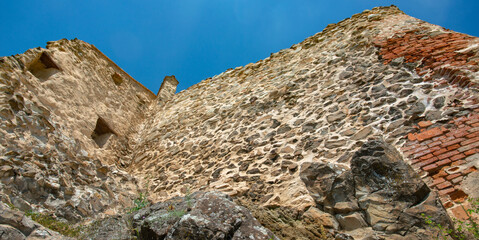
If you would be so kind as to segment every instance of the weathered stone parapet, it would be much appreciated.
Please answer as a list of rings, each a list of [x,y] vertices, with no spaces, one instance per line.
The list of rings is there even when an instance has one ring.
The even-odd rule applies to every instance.
[[[170,76],[165,76],[159,90],[157,94],[157,102],[160,103],[164,103],[171,99],[176,92],[177,86],[179,82],[178,81],[174,75]]]

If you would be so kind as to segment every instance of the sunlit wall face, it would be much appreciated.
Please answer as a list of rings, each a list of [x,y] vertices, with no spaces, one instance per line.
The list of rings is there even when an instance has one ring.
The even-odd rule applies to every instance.
[[[6,56],[19,53],[36,46],[45,46],[45,42],[65,38],[71,39],[78,38],[96,46],[132,76],[154,92],[159,89],[162,78],[167,75],[175,75],[180,81],[178,92],[202,80],[233,68],[266,58],[272,53],[291,46],[320,31],[329,24],[340,21],[352,15],[374,7],[394,4],[409,15],[460,32],[479,37],[479,30],[475,24],[477,22],[476,11],[479,7],[479,2],[474,0],[424,0],[420,1],[406,0],[401,1],[383,0],[320,1],[306,0],[301,2],[269,0],[260,1],[250,0],[225,0],[143,1],[141,3],[128,1],[68,1],[48,0],[39,2],[5,1],[0,2],[0,6],[2,10],[0,30],[0,56]]]

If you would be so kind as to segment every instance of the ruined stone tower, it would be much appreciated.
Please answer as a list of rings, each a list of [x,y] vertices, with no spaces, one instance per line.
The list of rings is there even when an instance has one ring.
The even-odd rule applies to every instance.
[[[463,217],[461,204],[468,197],[478,197],[479,139],[478,76],[479,38],[454,32],[409,16],[393,6],[367,10],[326,28],[303,41],[257,62],[222,73],[175,94],[178,82],[174,76],[166,76],[156,96],[136,81],[93,46],[79,40],[49,42],[46,48],[31,49],[23,54],[0,58],[1,109],[0,145],[0,199],[25,211],[33,209],[49,209],[65,219],[78,220],[98,214],[113,214],[128,205],[146,182],[152,201],[161,201],[196,190],[221,191],[255,207],[257,213],[267,209],[286,209],[305,221],[310,220],[337,232],[348,231],[353,235],[368,232],[410,237],[421,235],[419,213],[444,212],[443,206],[451,216]],[[396,177],[362,165],[366,158],[389,167],[387,160],[396,164],[392,169],[403,169]],[[375,196],[372,185],[382,182],[396,190]],[[370,183],[360,174],[367,169],[380,180]],[[394,191],[416,199],[388,198]],[[403,189],[415,189],[413,194]]]

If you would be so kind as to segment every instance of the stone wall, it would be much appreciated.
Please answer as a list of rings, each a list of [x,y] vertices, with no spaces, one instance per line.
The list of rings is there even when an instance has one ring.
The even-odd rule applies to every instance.
[[[303,210],[316,205],[315,197],[309,193],[299,175],[299,170],[311,162],[329,163],[347,171],[353,153],[369,138],[382,138],[399,149],[404,146],[402,153],[410,157],[411,144],[424,144],[421,140],[413,143],[408,136],[421,136],[419,124],[430,123],[431,129],[462,117],[474,118],[477,101],[477,71],[478,51],[477,38],[453,32],[406,15],[394,7],[378,8],[355,15],[336,24],[329,25],[321,32],[292,47],[273,54],[268,58],[219,74],[177,94],[165,106],[156,106],[151,118],[145,122],[139,134],[133,157],[132,173],[149,175],[150,191],[154,199],[164,199],[185,193],[187,189],[216,189],[234,196],[245,196],[263,207],[288,207]],[[467,161],[457,161],[457,165],[471,164]],[[418,169],[427,182],[430,178]]]
[[[25,211],[33,209],[48,209],[55,210],[59,216],[75,220],[129,203],[131,196],[137,190],[135,179],[116,167],[128,162],[129,146],[132,140],[130,136],[144,117],[144,112],[156,96],[138,83],[93,46],[78,40],[62,40],[54,42],[49,42],[46,49],[42,48],[30,49],[23,54],[0,58],[1,103],[0,112],[1,125],[0,134],[1,177],[2,201],[8,202]]]
[[[476,155],[477,141],[475,132],[478,102],[478,64],[479,60],[478,49],[479,40],[475,37],[450,31],[438,30],[432,30],[429,28],[419,26],[415,28],[403,29],[390,37],[378,36],[374,43],[380,50],[380,57],[385,64],[390,64],[399,59],[403,61],[414,65],[416,73],[426,82],[432,82],[437,89],[444,88],[447,92],[455,94],[447,96],[438,96],[432,93],[426,93],[433,99],[432,106],[437,109],[445,109],[442,113],[433,111],[422,121],[415,126],[417,132],[408,134],[408,141],[402,149],[405,155],[409,158],[410,162],[432,187],[438,190],[444,205],[456,217],[465,219],[465,215],[462,205],[469,206],[464,200],[470,195],[475,198],[479,196],[467,186],[463,186],[462,182],[471,172],[475,172],[479,168],[478,155]],[[471,176],[468,182],[473,182],[472,179],[478,179]]]
[[[477,141],[479,39],[474,37],[453,32],[406,15],[395,7],[381,7],[366,11],[334,24],[302,42],[255,63],[229,70],[175,94],[177,80],[173,77],[166,77],[157,96],[144,88],[94,47],[78,40],[50,42],[45,49],[32,49],[23,54],[1,59],[1,157],[2,201],[10,202],[21,209],[48,208],[69,219],[75,219],[129,204],[138,187],[147,184],[150,200],[157,202],[198,190],[217,190],[235,197],[259,209],[282,209],[296,220],[325,225],[331,230],[365,231],[376,234],[424,235],[420,213],[434,214],[443,222],[448,222],[436,196],[421,180],[437,191],[441,203],[455,216],[462,216],[458,206],[467,196],[477,197]],[[396,176],[383,176],[377,166],[368,166],[370,174],[379,173],[369,179],[360,166],[364,158],[377,160]],[[382,188],[368,186],[370,181],[390,187],[380,194],[375,191]],[[395,163],[410,180],[397,173],[391,161]],[[322,185],[332,187],[328,193],[320,191]],[[415,174],[404,164],[403,159],[415,169]],[[386,207],[393,212],[378,211]]]

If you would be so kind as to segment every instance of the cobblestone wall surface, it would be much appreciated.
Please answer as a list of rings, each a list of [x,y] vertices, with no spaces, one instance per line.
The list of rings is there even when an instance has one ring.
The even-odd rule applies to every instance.
[[[434,179],[430,186],[438,189],[441,196],[453,196],[452,201],[462,196],[460,180],[456,172],[442,178],[434,177],[442,167],[459,166],[461,178],[478,168],[471,162],[475,155],[467,156],[465,148],[469,148],[469,154],[476,150],[475,139],[454,132],[467,132],[473,136],[473,123],[453,124],[458,119],[475,119],[477,106],[477,86],[478,38],[453,32],[406,15],[394,7],[378,8],[355,15],[336,24],[329,25],[321,32],[290,48],[278,52],[263,60],[230,70],[206,80],[178,94],[165,105],[154,107],[151,116],[140,132],[132,163],[135,173],[145,173],[152,178],[151,191],[157,199],[183,194],[188,189],[215,189],[237,196],[247,196],[263,206],[286,206],[304,210],[315,205],[314,197],[310,195],[299,176],[303,164],[311,162],[330,163],[346,170],[352,155],[368,138],[382,138],[402,151],[405,157],[427,181]],[[429,145],[441,140],[440,145]],[[452,205],[446,200],[446,206]]]
[[[442,204],[453,216],[465,217],[460,204],[468,197],[478,197],[479,139],[478,71],[479,39],[436,26],[406,15],[395,6],[367,10],[335,24],[330,24],[320,33],[255,63],[228,70],[174,95],[177,82],[174,76],[166,77],[157,97],[143,87],[93,46],[78,40],[49,42],[46,49],[32,49],[23,54],[0,58],[0,142],[0,199],[24,211],[35,209],[49,209],[61,217],[76,220],[102,213],[113,214],[130,203],[139,186],[147,185],[150,200],[157,202],[198,190],[225,192],[253,208],[259,218],[270,219],[269,211],[279,211],[307,225],[293,225],[307,236],[318,236],[314,226],[321,225],[332,231],[353,231],[352,236],[393,234],[396,239],[420,239],[426,235],[420,213],[431,214],[437,221],[448,222]],[[271,220],[267,226],[286,229]]]

